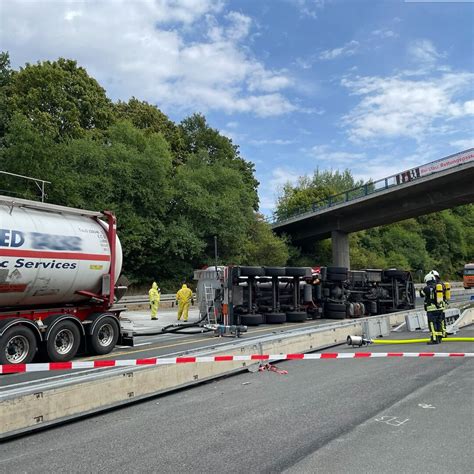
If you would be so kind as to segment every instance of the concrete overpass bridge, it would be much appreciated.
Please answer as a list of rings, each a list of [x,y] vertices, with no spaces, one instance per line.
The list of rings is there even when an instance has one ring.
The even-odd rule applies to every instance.
[[[312,242],[332,237],[333,265],[350,267],[348,234],[363,230],[474,202],[474,148],[467,150],[438,160],[330,197],[312,204],[310,208],[298,210],[294,215],[276,221],[271,225],[275,232],[291,236],[292,242],[304,248]]]

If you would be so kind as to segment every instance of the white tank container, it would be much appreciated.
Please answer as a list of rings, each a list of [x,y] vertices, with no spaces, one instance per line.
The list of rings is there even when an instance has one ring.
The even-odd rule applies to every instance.
[[[66,207],[62,213],[47,210],[10,206],[5,202],[0,202],[0,307],[51,305],[79,302],[87,298],[76,293],[81,290],[98,293],[102,284],[102,276],[109,271],[111,260],[110,248],[106,234],[107,224],[87,215],[69,214]],[[116,281],[120,274],[122,265],[122,250],[118,237],[116,241],[115,271]]]

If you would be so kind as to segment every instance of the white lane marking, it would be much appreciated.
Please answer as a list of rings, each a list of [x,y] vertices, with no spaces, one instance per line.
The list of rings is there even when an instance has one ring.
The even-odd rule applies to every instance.
[[[145,343],[134,344],[134,346],[126,346],[118,345],[114,346],[117,348],[124,349],[133,349],[134,347],[138,347],[143,346],[150,345],[153,343],[151,342],[143,342]]]
[[[376,420],[374,421],[381,422],[382,422],[389,425],[398,427],[409,421],[409,419],[401,420],[396,416],[383,416],[379,418],[374,419]]]

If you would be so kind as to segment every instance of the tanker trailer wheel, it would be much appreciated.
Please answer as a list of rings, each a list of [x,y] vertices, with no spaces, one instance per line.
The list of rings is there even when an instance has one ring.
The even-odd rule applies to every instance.
[[[81,335],[76,324],[67,320],[58,322],[53,328],[50,333],[46,345],[46,351],[50,360],[54,362],[61,362],[71,360],[76,354],[79,348]]]
[[[259,314],[247,314],[245,315],[241,315],[241,323],[242,325],[251,326],[256,326],[264,323],[263,315]]]
[[[36,353],[37,347],[37,343],[36,338],[32,330],[27,327],[18,325],[8,329],[2,337],[0,343],[0,364],[11,364],[30,363],[33,359]]]
[[[304,322],[306,321],[308,316],[306,312],[304,311],[290,311],[286,313],[286,316],[287,322]]]
[[[119,329],[115,319],[108,316],[99,321],[95,327],[91,335],[89,340],[92,354],[101,355],[110,353],[116,345],[119,335]]]

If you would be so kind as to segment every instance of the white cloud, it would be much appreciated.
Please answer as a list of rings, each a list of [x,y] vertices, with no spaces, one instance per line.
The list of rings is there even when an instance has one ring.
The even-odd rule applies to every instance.
[[[320,161],[330,164],[336,168],[341,165],[346,166],[360,163],[358,162],[366,157],[365,153],[346,151],[335,150],[331,150],[328,145],[316,145],[309,150],[309,154]]]
[[[420,140],[438,125],[437,121],[443,119],[442,126],[448,131],[450,125],[449,120],[458,119],[474,114],[473,101],[460,98],[472,93],[473,73],[460,72],[443,74],[436,78],[414,80],[398,76],[385,78],[381,77],[357,77],[353,79],[345,78],[340,82],[354,94],[361,97],[359,104],[348,114],[344,118],[345,124],[349,126],[349,135],[354,140],[362,140],[385,137],[407,137]]]
[[[232,11],[225,17],[231,22],[231,26],[227,32],[229,39],[240,40],[246,38],[249,34],[252,22],[251,18],[238,12]]]
[[[408,52],[411,57],[414,61],[426,64],[431,64],[435,63],[438,59],[444,57],[444,55],[438,52],[436,48],[432,42],[426,39],[419,39],[411,42],[408,47]]]
[[[319,54],[319,58],[322,60],[332,60],[341,57],[345,57],[354,55],[358,50],[360,45],[358,41],[352,40],[347,43],[342,46],[342,47],[326,50]]]
[[[398,36],[398,34],[393,31],[389,29],[382,28],[382,29],[373,30],[371,34],[380,38],[394,38]]]
[[[284,185],[288,183],[295,184],[300,176],[296,171],[286,167],[276,167],[272,172],[272,177],[270,180],[271,188],[274,190],[280,188]]]
[[[19,0],[10,0],[2,4],[2,24],[1,49],[10,51],[12,62],[15,66],[46,59],[53,60],[60,56],[76,59],[104,86],[113,98],[126,100],[133,95],[157,104],[161,109],[186,112],[198,110],[205,112],[210,109],[222,110],[228,113],[245,112],[264,117],[288,113],[298,108],[282,92],[293,83],[287,71],[273,71],[252,56],[245,44],[252,28],[252,20],[238,11],[223,12],[223,1],[207,0],[145,0],[135,1],[121,0],[93,2],[81,0],[26,2]]]
[[[450,145],[456,148],[460,151],[466,150],[467,149],[474,148],[474,138],[470,138],[468,139],[462,139],[451,141],[450,140]]]
[[[330,0],[286,0],[295,6],[300,12],[301,16],[306,17],[306,16],[311,18],[316,19],[318,14]]]
[[[285,75],[287,71],[274,72],[266,70],[261,64],[255,64],[249,82],[248,87],[250,91],[256,91],[275,92],[291,85],[291,80]]]
[[[295,184],[300,176],[300,175],[296,170],[286,167],[278,167],[273,169],[271,175],[260,179],[261,183],[259,188],[260,210],[267,214],[271,214],[268,211],[274,208],[278,196],[284,185],[288,183]]]
[[[295,64],[302,69],[306,70],[312,68],[314,60],[313,58],[307,58],[299,57],[295,59]]]

